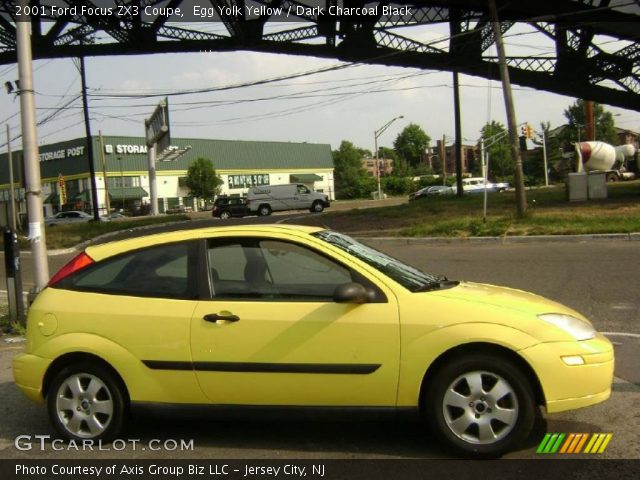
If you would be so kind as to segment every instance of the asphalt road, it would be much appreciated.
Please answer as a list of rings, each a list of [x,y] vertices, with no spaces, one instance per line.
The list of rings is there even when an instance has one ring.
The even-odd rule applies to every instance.
[[[445,274],[450,278],[485,282],[529,290],[569,305],[591,318],[599,331],[609,332],[616,349],[616,377],[612,398],[605,403],[582,410],[551,415],[538,426],[538,435],[529,446],[511,454],[508,458],[531,458],[536,456],[535,448],[544,432],[613,432],[613,438],[603,456],[607,458],[640,458],[640,298],[637,294],[640,277],[637,242],[623,241],[502,245],[490,244],[440,245],[410,245],[369,240],[371,244],[424,270]],[[194,451],[156,451],[127,448],[116,454],[118,458],[388,458],[447,458],[445,454],[418,423],[382,420],[373,422],[313,421],[235,421],[201,418],[162,417],[139,419],[124,436],[143,440],[142,446],[150,439],[194,439]],[[43,408],[24,400],[11,381],[10,359],[22,347],[0,341],[0,458],[31,458],[35,456],[59,458],[114,458],[114,451],[96,451],[89,454],[75,451],[19,451],[13,446],[17,435],[53,435]],[[52,272],[72,255],[62,255],[49,259]],[[25,283],[29,284],[30,257],[24,257]]]

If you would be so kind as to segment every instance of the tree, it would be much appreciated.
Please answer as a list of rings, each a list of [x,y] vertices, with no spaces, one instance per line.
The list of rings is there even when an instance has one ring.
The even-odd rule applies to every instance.
[[[411,167],[416,167],[422,162],[426,150],[429,146],[431,139],[418,124],[409,123],[396,138],[394,142],[394,147],[399,156],[405,159]]]
[[[213,164],[211,160],[199,157],[189,166],[185,183],[191,195],[197,198],[206,200],[210,200],[218,194],[223,181],[216,173]]]
[[[334,175],[336,194],[339,198],[356,198],[366,196],[375,189],[375,179],[370,180],[362,166],[363,150],[356,147],[349,141],[343,140],[338,150],[333,151],[333,159],[335,170]]]
[[[511,149],[509,136],[506,132],[505,126],[498,122],[492,121],[484,126],[481,131],[481,137],[484,139],[489,158],[489,177],[494,180],[498,178],[512,176],[514,172],[514,167],[511,155]]]
[[[561,141],[565,143],[580,141],[586,141],[586,124],[585,101],[579,98],[575,103],[569,106],[564,112],[565,117],[567,118],[568,124],[559,136]],[[595,103],[593,107],[595,128],[595,140],[602,141],[614,145],[618,143],[614,120],[611,112],[606,111],[601,104]]]

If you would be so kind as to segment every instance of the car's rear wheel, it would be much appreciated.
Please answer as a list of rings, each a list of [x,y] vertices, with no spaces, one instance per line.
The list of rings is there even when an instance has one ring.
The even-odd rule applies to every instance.
[[[224,220],[231,218],[232,215],[231,214],[229,211],[222,211],[220,214],[220,218]]]
[[[533,427],[536,410],[533,391],[527,378],[516,365],[511,364],[507,359],[497,355],[478,353],[458,358],[440,369],[428,382],[424,400],[424,408],[427,420],[435,434],[447,445],[458,453],[479,457],[495,457],[513,449],[528,437]]]
[[[272,211],[270,206],[268,205],[261,205],[258,210],[258,215],[261,216],[266,216],[270,215]]]
[[[310,211],[315,213],[319,213],[323,212],[324,208],[324,204],[320,201],[315,201],[310,209]]]
[[[115,377],[108,369],[100,365],[91,363],[87,364],[73,364],[62,369],[54,378],[48,390],[47,403],[50,420],[58,432],[67,439],[80,440],[90,439],[95,440],[110,440],[117,436],[122,429],[126,404],[123,391]]]

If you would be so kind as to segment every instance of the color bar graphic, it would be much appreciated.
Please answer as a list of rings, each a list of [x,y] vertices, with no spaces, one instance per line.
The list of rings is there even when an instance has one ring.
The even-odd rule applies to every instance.
[[[537,448],[536,454],[578,454],[582,453],[589,454],[600,454],[604,452],[612,438],[612,433],[596,433],[592,434],[586,433],[547,433]]]

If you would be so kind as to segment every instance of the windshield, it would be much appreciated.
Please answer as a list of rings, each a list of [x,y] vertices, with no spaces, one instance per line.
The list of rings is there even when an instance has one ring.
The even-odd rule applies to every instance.
[[[425,273],[394,258],[356,241],[350,237],[336,232],[326,230],[311,234],[347,252],[383,273],[397,282],[412,292],[423,291],[427,287],[434,285],[438,285],[440,281],[440,277]]]

